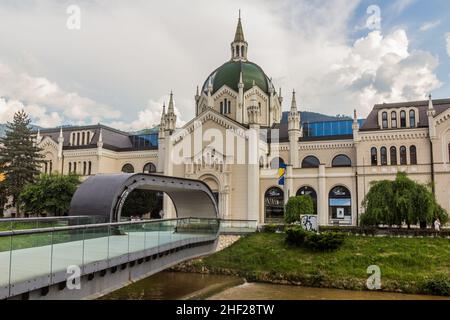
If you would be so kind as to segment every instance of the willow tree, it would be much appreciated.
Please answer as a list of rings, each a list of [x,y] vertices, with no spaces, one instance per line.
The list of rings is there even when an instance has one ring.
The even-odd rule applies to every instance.
[[[444,210],[438,205],[433,194],[427,186],[418,183],[408,178],[405,172],[399,172],[394,181],[385,180],[372,183],[371,188],[363,201],[365,212],[361,217],[361,225],[369,226],[386,225],[392,226],[406,224],[408,228],[412,225],[420,225],[423,229],[437,218],[446,223],[448,217]]]

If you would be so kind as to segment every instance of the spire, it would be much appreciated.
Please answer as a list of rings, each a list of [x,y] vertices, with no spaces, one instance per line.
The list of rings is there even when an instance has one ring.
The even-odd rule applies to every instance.
[[[291,112],[297,112],[297,106],[295,94],[295,90],[293,90],[292,97],[291,108]]]
[[[237,60],[247,60],[247,54],[248,44],[245,40],[242,24],[240,12],[240,9],[239,11],[239,16],[234,39],[231,45],[232,60],[236,61]]]
[[[234,41],[235,42],[245,42],[245,39],[242,26],[241,19],[241,12],[239,8],[239,15],[238,22],[235,34]]]
[[[434,108],[432,99],[432,95],[430,93],[429,98],[428,110],[433,110]]]
[[[174,110],[173,97],[173,93],[171,90],[169,103],[168,110],[168,114],[174,114]]]
[[[60,129],[59,138],[63,138],[63,130],[61,125]],[[40,135],[40,131],[38,129],[38,135]]]
[[[357,122],[357,113],[356,109],[354,109],[353,120],[353,122]]]

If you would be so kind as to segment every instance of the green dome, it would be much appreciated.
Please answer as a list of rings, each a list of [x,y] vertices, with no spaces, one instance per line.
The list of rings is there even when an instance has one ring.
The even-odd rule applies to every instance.
[[[229,61],[218,68],[208,77],[203,86],[203,91],[207,92],[209,83],[211,80],[213,87],[212,93],[214,94],[224,85],[226,85],[237,92],[238,92],[238,86],[240,78],[240,72],[242,71],[244,87],[244,92],[252,88],[254,82],[263,91],[267,94],[269,94],[269,87],[270,83],[268,78],[260,67],[252,62],[245,61]]]

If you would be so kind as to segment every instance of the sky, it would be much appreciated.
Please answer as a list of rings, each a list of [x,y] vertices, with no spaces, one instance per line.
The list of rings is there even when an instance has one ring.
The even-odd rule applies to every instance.
[[[128,0],[0,0],[0,124],[10,120],[15,111],[22,109],[29,113],[34,123],[43,127],[102,123],[127,131],[149,128],[159,124],[162,104],[168,102],[169,92],[173,90],[179,127],[194,117],[194,93],[213,70],[230,59],[230,44],[233,39],[239,9],[241,9],[244,33],[249,45],[248,58],[262,67],[277,88],[281,87],[284,98],[283,109],[289,110],[292,89],[297,92],[297,102],[301,110],[319,112],[331,115],[342,114],[351,115],[356,108],[359,117],[364,118],[376,103],[423,100],[431,93],[435,99],[450,97],[450,0],[396,0],[382,1],[350,0],[281,0],[277,1],[263,0],[168,0],[164,1]]]

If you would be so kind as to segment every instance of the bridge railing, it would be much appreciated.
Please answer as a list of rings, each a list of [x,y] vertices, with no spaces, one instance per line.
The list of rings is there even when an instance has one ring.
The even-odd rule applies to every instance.
[[[57,217],[40,217],[18,218],[0,218],[0,231],[20,230],[27,229],[36,229],[52,227],[57,227],[79,225],[95,224],[104,223],[108,222],[104,216],[59,216]]]
[[[221,219],[220,228],[220,233],[223,234],[239,234],[252,233],[257,231],[258,225],[258,221],[256,220],[249,220],[227,219]]]
[[[134,221],[128,222],[80,225],[47,228],[4,231],[0,232],[0,299],[19,294],[34,288],[39,288],[64,281],[67,277],[68,267],[74,266],[79,268],[82,274],[88,274],[130,261],[131,254],[137,259],[185,245],[216,240],[221,222],[217,219],[182,218],[178,219]]]

